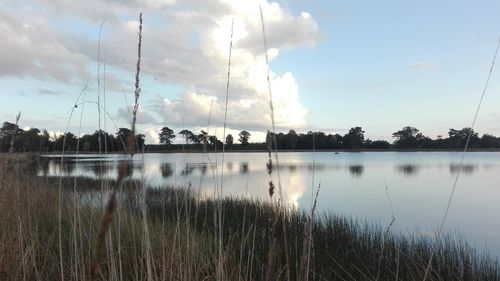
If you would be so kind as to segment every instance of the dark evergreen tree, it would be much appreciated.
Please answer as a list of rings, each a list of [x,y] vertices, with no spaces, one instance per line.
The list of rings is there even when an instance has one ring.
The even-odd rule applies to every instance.
[[[245,147],[246,146],[249,144],[249,138],[251,135],[250,133],[244,130],[239,133],[239,141],[241,144],[241,145]]]
[[[167,127],[163,127],[160,132],[159,135],[160,144],[163,144],[168,145],[172,143],[172,139],[176,138],[175,137],[174,131],[171,129]]]

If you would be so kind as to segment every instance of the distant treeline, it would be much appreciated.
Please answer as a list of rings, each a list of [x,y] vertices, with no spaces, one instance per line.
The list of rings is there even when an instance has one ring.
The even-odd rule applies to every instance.
[[[474,149],[485,149],[500,148],[500,138],[486,133],[479,138],[479,134],[470,128],[456,129],[450,129],[446,138],[438,136],[435,140],[425,136],[416,128],[408,126],[392,134],[394,141],[391,143],[385,140],[377,140],[365,139],[365,131],[360,127],[352,127],[346,135],[317,132],[297,133],[293,129],[286,133],[268,133],[266,138],[271,141],[273,150],[276,146],[279,150],[350,150],[371,149],[382,150],[386,149],[435,150],[441,149],[458,150],[463,149],[469,140],[468,147]],[[146,151],[177,151],[182,150],[186,151],[204,149],[212,151],[216,149],[221,150],[223,143],[214,136],[209,136],[203,131],[199,134],[195,134],[188,130],[183,130],[178,133],[185,137],[185,144],[172,144],[170,140],[176,137],[171,129],[164,127],[160,133],[160,145],[146,145]],[[226,136],[226,150],[267,150],[267,142],[258,143],[249,141],[251,134],[243,130],[239,134],[239,144],[233,143],[233,136],[230,134]]]
[[[121,128],[114,134],[110,134],[106,132],[97,130],[92,134],[85,134],[79,138],[74,134],[70,132],[59,135],[50,135],[47,130],[41,130],[37,128],[31,128],[28,130],[23,130],[13,123],[8,122],[4,122],[0,130],[0,151],[3,152],[9,151],[12,145],[14,151],[21,152],[61,152],[64,146],[64,151],[72,151],[93,152],[99,151],[99,143],[102,151],[118,152],[123,151],[127,144],[131,131],[126,128]],[[144,145],[144,134],[136,134],[136,141],[138,150],[141,150]]]
[[[449,129],[447,137],[438,136],[435,140],[425,136],[416,128],[407,126],[392,134],[394,141],[391,143],[385,140],[375,140],[365,139],[364,135],[365,131],[360,127],[354,127],[350,129],[348,133],[344,135],[336,134],[326,134],[322,132],[309,132],[305,134],[298,134],[292,130],[287,133],[278,133],[275,137],[278,149],[286,149],[290,150],[301,149],[342,149],[346,150],[357,149],[412,149],[416,150],[421,149],[451,149],[455,150],[464,148],[467,142],[469,148],[481,148],[485,149],[496,148],[500,148],[500,138],[489,134],[483,134],[481,137],[470,128],[456,129]]]
[[[464,148],[468,141],[469,148],[475,149],[500,149],[500,138],[489,134],[484,134],[480,137],[478,133],[469,128],[458,129],[449,129],[447,137],[438,136],[435,140],[425,136],[417,129],[409,126],[391,134],[395,141],[391,143],[385,140],[375,140],[365,139],[365,131],[360,127],[352,127],[346,135],[318,132],[296,133],[293,129],[286,133],[268,133],[267,137],[272,143],[272,147],[281,150],[308,150],[315,149],[320,150],[399,149],[423,150],[442,149],[459,150]],[[14,123],[4,122],[0,130],[0,151],[5,152],[11,149],[20,152],[61,152],[64,144],[65,151],[95,152],[100,151],[119,152],[124,151],[131,132],[128,128],[119,128],[118,132],[112,134],[98,130],[91,134],[86,134],[78,138],[75,134],[68,132],[64,135],[50,135],[48,131],[35,128],[24,130],[20,128]],[[186,129],[179,132],[186,142],[182,144],[173,144],[172,140],[176,137],[172,129],[165,127],[159,131],[160,144],[145,144],[145,134],[136,134],[136,146],[139,151],[188,151],[206,151],[222,150],[224,142],[202,130],[198,135]],[[241,131],[238,136],[239,143],[234,143],[232,134],[228,134],[225,138],[226,150],[267,150],[267,142],[250,142],[251,134],[246,131]]]

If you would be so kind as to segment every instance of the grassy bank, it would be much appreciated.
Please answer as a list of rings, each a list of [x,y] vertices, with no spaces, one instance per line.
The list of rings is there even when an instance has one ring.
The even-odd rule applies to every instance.
[[[318,214],[314,219],[307,213],[291,209],[279,213],[275,203],[231,198],[220,201],[212,199],[200,199],[196,187],[146,187],[135,181],[126,181],[119,186],[113,181],[106,182],[87,178],[39,178],[33,173],[35,164],[25,156],[21,158],[12,156],[0,158],[0,280],[90,280],[89,272],[93,263],[98,262],[100,280],[286,280],[289,273],[291,280],[422,280],[432,247],[438,246],[429,280],[500,280],[499,265],[486,256],[479,256],[463,241],[451,237],[443,238],[437,245],[429,238],[417,236],[403,236],[387,233],[384,227],[330,214]],[[98,234],[109,190],[118,186],[116,209],[102,247],[100,247]],[[217,220],[219,209],[223,217],[222,229]],[[224,242],[219,250],[219,240]]]

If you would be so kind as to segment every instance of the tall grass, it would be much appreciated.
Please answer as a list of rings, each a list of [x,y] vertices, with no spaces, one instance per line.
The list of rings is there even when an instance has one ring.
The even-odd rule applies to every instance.
[[[78,195],[80,220],[79,259],[68,258],[74,255],[73,212],[73,179],[64,177],[62,188],[62,215],[61,227],[63,256],[67,257],[62,262],[66,280],[83,280],[83,269],[91,267],[94,256],[101,255],[97,280],[214,280],[218,271],[218,242],[213,233],[219,226],[213,218],[219,210],[215,206],[222,206],[224,214],[224,226],[222,234],[224,241],[224,272],[226,280],[286,280],[286,250],[289,254],[291,280],[375,280],[377,274],[380,280],[422,280],[431,251],[436,250],[428,280],[500,280],[499,263],[484,255],[479,255],[459,237],[445,236],[437,243],[430,237],[387,233],[385,227],[341,216],[323,213],[316,217],[299,209],[288,208],[285,216],[277,214],[275,206],[270,202],[233,198],[222,199],[202,198],[188,186],[178,188],[154,186],[146,186],[146,198],[142,197],[140,182],[127,182],[117,193],[115,206],[120,206],[120,221],[100,217],[100,180],[79,177],[80,188]],[[53,204],[58,198],[57,178],[37,177],[29,159],[15,163],[11,158],[1,167],[6,176],[0,200],[0,280],[42,280],[59,279],[58,204]],[[278,217],[277,226],[285,222],[289,245],[287,250],[283,245],[274,248],[276,258],[269,269],[267,262],[272,241],[283,235],[281,227],[270,227]],[[102,223],[106,223],[112,241],[121,240],[121,244],[108,244],[105,254],[99,253],[100,247],[94,247],[95,238],[110,243],[102,235]],[[149,237],[144,233],[143,210],[146,205]],[[144,250],[146,238],[150,241],[149,253]],[[147,272],[148,254],[152,271]],[[118,259],[123,269],[118,273]]]

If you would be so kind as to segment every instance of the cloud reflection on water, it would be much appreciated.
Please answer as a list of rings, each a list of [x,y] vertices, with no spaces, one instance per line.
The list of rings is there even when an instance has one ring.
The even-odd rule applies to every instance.
[[[437,221],[436,215],[442,211],[443,202],[448,196],[449,188],[456,173],[462,172],[460,191],[455,198],[457,206],[450,215],[450,223],[479,237],[491,233],[491,221],[498,221],[498,202],[500,198],[500,191],[497,184],[500,171],[500,153],[469,153],[464,164],[459,166],[461,153],[434,152],[410,153],[389,152],[379,153],[342,153],[334,157],[329,153],[316,153],[313,162],[313,153],[280,153],[280,166],[276,165],[272,175],[276,190],[275,196],[278,196],[278,185],[277,172],[280,172],[283,197],[287,203],[307,209],[312,199],[312,177],[315,176],[315,189],[320,181],[322,187],[318,204],[319,211],[330,210],[355,216],[377,219],[387,217],[387,203],[383,183],[387,179],[399,225],[412,227],[416,225],[431,226]],[[140,179],[142,173],[146,174],[146,183],[156,186],[176,186],[182,188],[189,186],[196,192],[208,198],[213,198],[215,188],[221,184],[221,170],[220,156],[216,166],[204,154],[191,154],[148,154],[144,156],[145,161],[134,161],[129,174],[132,179]],[[269,178],[266,167],[267,153],[228,153],[225,157],[223,183],[223,196],[246,197],[265,201],[269,201],[268,186]],[[117,167],[122,157],[118,155],[108,157],[102,163],[103,167],[102,174],[97,159],[87,159],[76,162],[74,158],[61,165],[59,158],[39,162],[38,173],[41,176],[99,177],[116,179]],[[465,218],[479,217],[467,226]],[[426,201],[425,208],[421,203]]]

